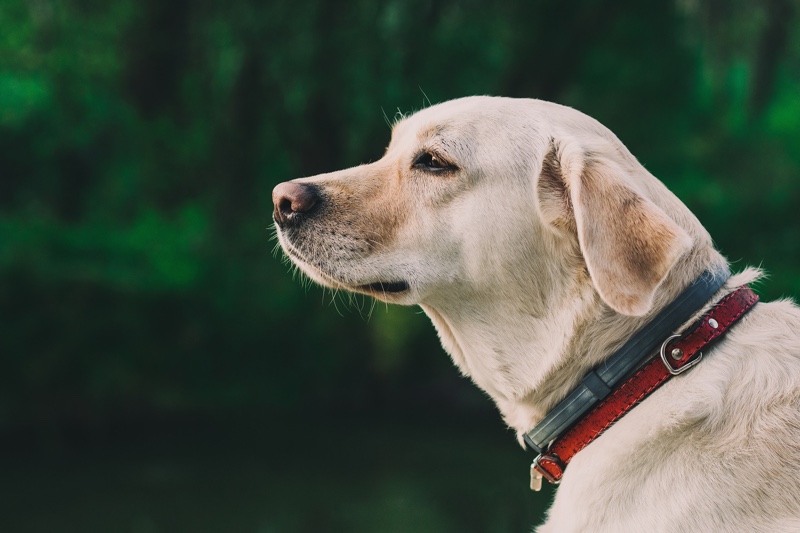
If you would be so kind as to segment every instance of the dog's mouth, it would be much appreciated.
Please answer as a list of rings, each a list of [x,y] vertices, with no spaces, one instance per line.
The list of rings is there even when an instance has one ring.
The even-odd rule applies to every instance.
[[[358,289],[366,292],[377,293],[393,293],[395,294],[404,292],[409,289],[409,284],[404,281],[393,281],[391,282],[382,281],[359,286]]]
[[[400,295],[410,290],[410,285],[406,280],[380,281],[359,285],[349,283],[322,266],[304,256],[289,240],[284,237],[280,240],[284,250],[288,257],[304,271],[321,284],[338,288],[366,293],[374,297],[379,297],[383,295]],[[279,239],[282,233],[278,232]]]

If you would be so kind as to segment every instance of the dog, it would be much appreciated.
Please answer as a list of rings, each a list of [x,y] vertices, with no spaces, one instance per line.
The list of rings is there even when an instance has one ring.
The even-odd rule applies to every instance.
[[[283,251],[306,275],[323,286],[365,294],[389,303],[420,306],[432,320],[442,344],[458,368],[490,396],[520,441],[593,370],[706,271],[727,274],[730,268],[705,229],[684,204],[642,166],[609,129],[577,110],[544,101],[493,97],[467,97],[432,106],[395,122],[390,143],[382,159],[346,170],[280,183],[273,192],[275,226]],[[691,370],[671,379],[614,423],[570,461],[540,532],[800,532],[800,310],[789,300],[755,304]],[[727,279],[704,305],[684,318],[680,333],[730,292],[759,278],[760,271],[750,268]]]

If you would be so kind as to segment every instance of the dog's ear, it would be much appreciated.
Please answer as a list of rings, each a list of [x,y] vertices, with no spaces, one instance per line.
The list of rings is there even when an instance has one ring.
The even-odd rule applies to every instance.
[[[596,290],[610,307],[624,315],[643,316],[652,308],[655,291],[680,256],[690,248],[692,241],[688,234],[651,201],[636,190],[629,171],[609,157],[585,153],[563,148],[553,143],[549,153],[545,156],[537,185],[537,190],[540,213],[546,223],[576,235],[581,252]]]

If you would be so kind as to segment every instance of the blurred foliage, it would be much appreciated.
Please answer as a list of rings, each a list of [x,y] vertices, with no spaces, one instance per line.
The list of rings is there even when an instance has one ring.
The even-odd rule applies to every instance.
[[[255,429],[243,424],[181,425],[179,436],[173,431],[138,432],[110,441],[85,440],[57,459],[16,452],[14,461],[4,468],[0,488],[8,487],[0,501],[0,530],[4,532],[147,533],[167,532],[216,533],[256,532],[261,533],[376,533],[520,533],[539,521],[553,495],[552,486],[535,495],[527,488],[528,455],[510,445],[498,419],[493,427],[478,432],[473,424],[449,425],[441,420],[403,424],[401,432],[396,421],[365,424],[363,420],[314,427],[324,444],[307,437],[307,428],[293,424],[276,439],[274,428]]]
[[[761,263],[773,276],[761,289],[767,297],[800,294],[800,6],[796,0],[556,1],[480,3],[474,0],[300,1],[6,0],[0,2],[0,191],[0,424],[100,423],[109,418],[153,413],[228,412],[245,409],[275,413],[299,412],[318,407],[352,409],[470,403],[424,317],[414,310],[338,301],[316,288],[304,289],[273,254],[270,190],[280,181],[378,159],[390,136],[384,117],[463,95],[488,94],[549,99],[576,107],[611,127],[639,159],[693,209],[737,267]]]

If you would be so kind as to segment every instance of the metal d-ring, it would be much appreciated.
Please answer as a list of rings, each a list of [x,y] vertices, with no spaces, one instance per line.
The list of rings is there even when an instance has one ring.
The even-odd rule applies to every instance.
[[[698,363],[699,363],[703,356],[702,351],[692,360],[680,368],[676,369],[668,363],[666,353],[666,347],[672,339],[681,337],[681,335],[677,334],[669,336],[662,344],[660,350],[660,356],[663,363],[669,372],[673,376],[681,374]]]
[[[558,456],[554,453],[546,452],[541,453],[535,458],[531,467],[549,482],[555,485],[559,485],[562,479],[557,479],[550,474],[543,468],[540,465],[541,460],[545,459],[555,464],[560,469],[563,475],[565,467]]]

